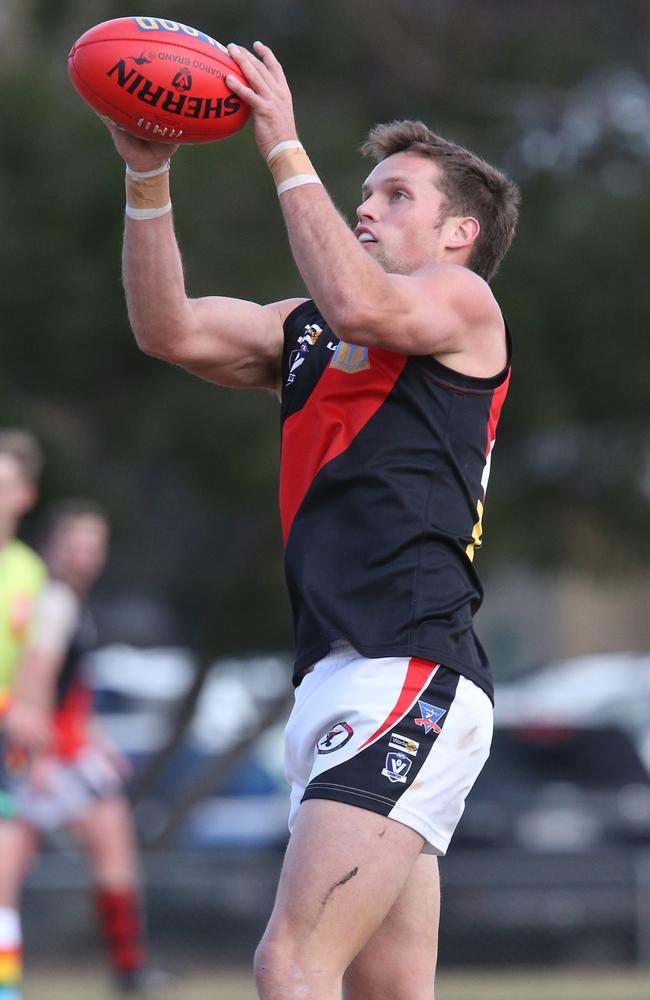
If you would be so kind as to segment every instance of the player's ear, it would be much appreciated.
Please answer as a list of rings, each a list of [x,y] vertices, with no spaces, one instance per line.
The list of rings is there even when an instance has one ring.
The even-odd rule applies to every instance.
[[[477,238],[480,232],[480,225],[477,219],[473,217],[460,217],[455,220],[455,223],[447,239],[447,247],[450,249],[460,249],[473,243]]]

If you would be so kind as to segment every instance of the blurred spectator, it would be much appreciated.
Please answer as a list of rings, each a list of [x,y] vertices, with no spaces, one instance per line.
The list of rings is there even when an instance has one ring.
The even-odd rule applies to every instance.
[[[37,851],[40,834],[67,826],[88,857],[93,878],[96,907],[109,965],[118,989],[130,993],[148,992],[164,983],[166,976],[149,965],[143,940],[136,841],[130,809],[122,786],[129,765],[92,727],[92,694],[82,675],[83,658],[96,643],[95,627],[86,602],[88,592],[105,565],[109,532],[107,520],[100,507],[82,499],[61,503],[49,514],[43,539],[43,553],[50,576],[37,603],[31,636],[15,684],[6,727],[13,746],[23,755],[15,772],[14,789],[20,812],[22,836],[20,856],[0,858],[0,870],[13,865],[24,875]]]
[[[12,684],[28,635],[33,604],[45,580],[45,567],[36,554],[15,537],[21,520],[37,499],[37,484],[42,465],[41,451],[34,437],[25,430],[0,429],[0,724],[4,723]],[[5,865],[0,861],[0,995],[6,1000],[18,1000],[20,986],[22,941],[19,915],[16,901],[19,887],[19,865]],[[15,800],[10,791],[4,768],[4,742],[0,731],[0,859],[12,859],[20,856],[22,841]]]

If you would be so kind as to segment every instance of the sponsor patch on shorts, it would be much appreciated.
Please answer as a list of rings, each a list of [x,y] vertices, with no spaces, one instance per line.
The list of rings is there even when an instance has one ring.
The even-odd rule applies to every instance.
[[[390,737],[389,748],[396,750],[402,751],[416,757],[420,745],[419,742],[395,732],[393,732]]]
[[[442,716],[446,714],[446,709],[431,705],[418,699],[418,703],[421,714],[421,718],[415,719],[415,724],[424,728],[424,733],[428,734],[433,731],[438,735],[441,731],[441,726],[437,724],[441,721]]]

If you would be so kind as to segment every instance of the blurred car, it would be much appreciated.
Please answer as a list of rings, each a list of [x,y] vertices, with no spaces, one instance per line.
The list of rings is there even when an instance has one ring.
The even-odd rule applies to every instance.
[[[531,722],[517,725],[496,723],[490,757],[468,798],[466,809],[455,836],[456,846],[519,848],[528,851],[589,851],[596,847],[650,843],[650,778],[634,742],[623,728],[612,725],[587,725]]]
[[[283,719],[269,722],[269,708],[286,705],[288,715],[291,691],[289,658],[279,655],[255,655],[216,660],[211,666],[191,721],[174,753],[136,805],[136,820],[145,843],[155,842],[181,804],[183,818],[175,826],[171,846],[184,850],[240,850],[283,847],[288,836],[289,790],[283,775]],[[131,763],[136,776],[167,743],[172,733],[175,711],[192,684],[197,666],[191,653],[183,647],[140,648],[124,644],[111,644],[95,652],[89,660],[88,670],[95,692],[96,709],[104,732]],[[204,777],[208,784],[189,806],[182,805],[186,794]],[[218,772],[210,784],[210,774]]]
[[[495,716],[498,722],[510,724],[613,724],[625,729],[635,742],[647,769],[650,774],[650,655],[636,652],[620,652],[572,658],[552,663],[518,680],[498,687],[496,694]]]
[[[618,725],[526,722],[516,724],[496,723],[491,755],[471,792],[448,857],[440,860],[445,912],[440,941],[441,962],[466,965],[468,961],[484,965],[601,964],[640,961],[650,952],[650,926],[647,917],[650,889],[650,783],[646,767],[630,734]]]

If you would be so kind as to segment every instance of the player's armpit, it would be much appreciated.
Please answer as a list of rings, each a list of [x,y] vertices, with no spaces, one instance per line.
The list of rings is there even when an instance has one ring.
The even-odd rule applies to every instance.
[[[188,301],[191,321],[161,356],[200,377],[222,386],[248,388],[266,388],[276,391],[279,384],[283,345],[283,325],[285,317],[305,299],[290,299],[265,305],[227,297],[207,297]]]

